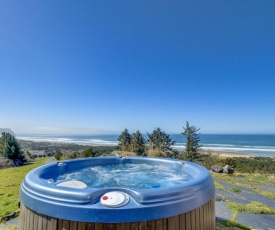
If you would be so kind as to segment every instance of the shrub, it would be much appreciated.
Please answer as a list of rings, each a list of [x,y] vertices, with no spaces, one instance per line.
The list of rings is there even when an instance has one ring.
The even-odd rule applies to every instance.
[[[59,152],[54,155],[54,156],[56,160],[61,160],[61,159],[63,155],[61,152]]]
[[[235,170],[242,173],[263,173],[274,174],[275,172],[275,159],[270,157],[257,157],[245,158],[239,157],[234,159],[236,160]]]
[[[90,157],[94,157],[98,154],[97,153],[93,148],[94,147],[90,147],[86,149],[82,154],[82,156],[85,158]]]
[[[75,152],[69,156],[69,159],[74,159],[78,158],[78,154]]]
[[[220,163],[222,163],[224,165],[229,165],[233,167],[237,166],[236,165],[236,160],[233,158],[227,157],[225,158],[220,158]]]

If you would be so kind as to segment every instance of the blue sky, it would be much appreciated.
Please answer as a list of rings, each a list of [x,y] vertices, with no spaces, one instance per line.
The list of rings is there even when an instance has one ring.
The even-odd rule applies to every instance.
[[[91,134],[120,133],[125,127],[132,131],[150,132],[158,126],[169,133],[180,133],[186,121],[200,128],[202,133],[275,133],[275,1],[235,0],[161,1],[125,1],[93,1],[89,0],[75,1],[67,0],[23,1],[0,0],[0,128],[10,128],[18,134],[28,133],[47,134]]]

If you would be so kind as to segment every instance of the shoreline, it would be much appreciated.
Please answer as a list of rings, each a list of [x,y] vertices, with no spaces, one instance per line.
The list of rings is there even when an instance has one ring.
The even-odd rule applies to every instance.
[[[37,147],[37,145],[41,145],[42,149],[44,147],[49,147],[49,146],[53,148],[56,147],[61,147],[63,148],[67,146],[71,148],[73,146],[77,147],[78,145],[81,149],[85,149],[83,148],[92,146],[97,147],[107,147],[112,148],[110,147],[114,147],[117,145],[99,144],[94,144],[74,143],[63,142],[47,141],[41,141],[27,140],[19,139],[19,142],[23,143],[31,150],[31,145],[33,145]],[[236,152],[211,150],[212,149],[202,149],[199,151],[203,154],[208,154],[224,158],[229,157],[242,157],[247,158],[252,157],[250,158],[257,157],[266,157],[275,158],[275,156],[264,156],[253,154]],[[36,151],[38,150],[33,150]],[[182,151],[181,149],[180,152]]]
[[[213,148],[209,146],[202,146],[200,152],[210,152],[215,155],[219,155],[223,157],[245,157],[249,156],[254,157],[268,157],[275,158],[275,146],[270,146],[270,149],[260,148],[260,146],[255,149],[249,146],[245,146],[248,148],[241,148],[233,149],[235,148],[230,149],[229,147],[226,149],[214,146]],[[37,140],[33,139],[33,140],[29,139],[27,140],[23,138],[22,139],[18,138],[19,142],[26,143],[40,144],[41,142],[45,147],[45,145],[58,146],[87,146],[92,146],[99,147],[103,146],[114,147],[118,144],[117,142],[112,140],[108,141],[100,139],[100,137],[93,139],[77,139],[57,138],[53,137],[53,139],[43,140],[44,139]],[[184,144],[180,145],[175,145],[171,147],[178,151],[182,152],[184,149]]]
[[[217,151],[209,150],[205,150],[200,152],[203,154],[207,154],[216,156],[224,158],[231,157],[242,157],[246,158],[253,157],[257,157],[259,156],[243,153],[231,152]]]

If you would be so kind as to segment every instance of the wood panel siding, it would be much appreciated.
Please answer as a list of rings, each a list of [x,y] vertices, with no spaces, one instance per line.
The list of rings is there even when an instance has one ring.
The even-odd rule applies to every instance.
[[[138,222],[124,223],[90,223],[73,221],[69,220],[59,219],[52,217],[43,215],[38,213],[31,210],[26,207],[21,203],[20,213],[19,230],[215,230],[215,204],[214,199],[212,199],[202,206],[192,211],[171,217],[154,220]]]

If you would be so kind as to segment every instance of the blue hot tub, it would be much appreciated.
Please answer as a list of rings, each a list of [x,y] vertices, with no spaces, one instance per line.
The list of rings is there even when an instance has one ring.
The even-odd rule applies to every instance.
[[[61,220],[73,223],[99,223],[112,224],[148,222],[177,216],[179,220],[177,225],[184,224],[184,228],[179,227],[174,229],[183,229],[187,227],[188,223],[200,225],[205,229],[210,229],[214,228],[215,209],[213,204],[214,190],[213,180],[207,169],[194,163],[171,159],[142,157],[97,157],[64,161],[49,164],[35,169],[28,173],[21,186],[20,196],[22,209],[20,216],[21,220],[20,229],[38,229],[39,220],[35,223],[35,218],[44,217],[48,220],[52,218],[51,225],[57,225]],[[27,216],[32,216],[31,222],[35,224],[33,228],[27,223],[29,221]],[[187,220],[189,212],[191,221]],[[185,215],[182,221],[180,215]],[[144,172],[140,176],[139,172]],[[204,221],[206,225],[203,227]]]

